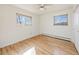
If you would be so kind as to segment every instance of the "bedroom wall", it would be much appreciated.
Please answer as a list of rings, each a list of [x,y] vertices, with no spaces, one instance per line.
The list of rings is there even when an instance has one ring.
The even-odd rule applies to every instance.
[[[75,46],[78,52],[79,52],[79,5],[76,5],[74,9],[75,9],[73,13],[73,37]]]
[[[40,17],[40,32],[41,34],[53,36],[63,38],[63,37],[66,38],[70,38],[65,40],[68,40],[73,41],[72,38],[72,11],[73,9],[72,8],[67,10],[62,10],[53,12],[45,13],[47,14],[42,14]],[[58,26],[53,25],[54,23],[54,17],[52,16],[61,15],[63,14],[68,14],[68,25],[66,26],[62,26],[58,25]]]
[[[3,47],[7,46],[8,45],[12,44],[25,39],[38,35],[39,35],[39,19],[38,15],[36,15],[25,10],[11,6],[12,5],[0,5],[0,29],[1,27],[0,32],[0,48]],[[17,24],[16,19],[16,13],[19,13],[33,17],[32,18],[32,25],[25,25]]]

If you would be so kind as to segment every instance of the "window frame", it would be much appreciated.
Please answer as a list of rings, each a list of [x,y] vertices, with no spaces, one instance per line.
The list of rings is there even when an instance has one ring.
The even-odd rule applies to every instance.
[[[26,25],[32,25],[32,17],[30,16],[25,15],[20,13],[16,13],[16,19],[18,24],[17,16],[22,16],[29,17],[31,21],[31,24],[23,24]],[[19,24],[21,24],[20,22]]]
[[[61,14],[59,15],[55,15],[54,18],[54,25],[59,26],[68,26],[68,14]],[[55,23],[55,17],[57,17],[58,16],[67,16],[67,24],[65,25],[60,24],[60,25]]]

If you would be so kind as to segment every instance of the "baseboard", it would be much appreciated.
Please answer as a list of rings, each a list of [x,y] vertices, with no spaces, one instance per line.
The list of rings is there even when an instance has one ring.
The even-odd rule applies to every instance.
[[[33,35],[27,38],[22,39],[18,40],[14,41],[16,40],[9,42],[8,42],[0,46],[0,48],[3,48],[8,46],[19,42],[24,40],[32,38],[40,35],[41,34],[36,34],[38,35]],[[3,43],[5,41],[0,42]]]
[[[73,42],[71,40],[71,38],[68,38],[60,36],[50,34],[42,33],[42,35],[46,35],[51,37],[61,39],[69,41]]]

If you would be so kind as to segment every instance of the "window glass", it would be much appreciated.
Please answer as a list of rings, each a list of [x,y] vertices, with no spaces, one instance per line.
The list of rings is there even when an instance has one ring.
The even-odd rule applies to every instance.
[[[16,19],[17,17],[17,23],[27,25],[33,24],[32,23],[31,17],[26,16],[22,15],[18,15],[18,13]]]

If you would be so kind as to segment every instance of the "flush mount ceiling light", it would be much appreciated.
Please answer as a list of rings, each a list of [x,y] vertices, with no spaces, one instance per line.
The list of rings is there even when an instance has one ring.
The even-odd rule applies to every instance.
[[[40,5],[40,9],[42,12],[45,8],[45,5],[43,4]]]
[[[47,7],[52,6],[52,4],[40,4],[39,7],[40,5],[40,10],[43,11],[47,9]]]

